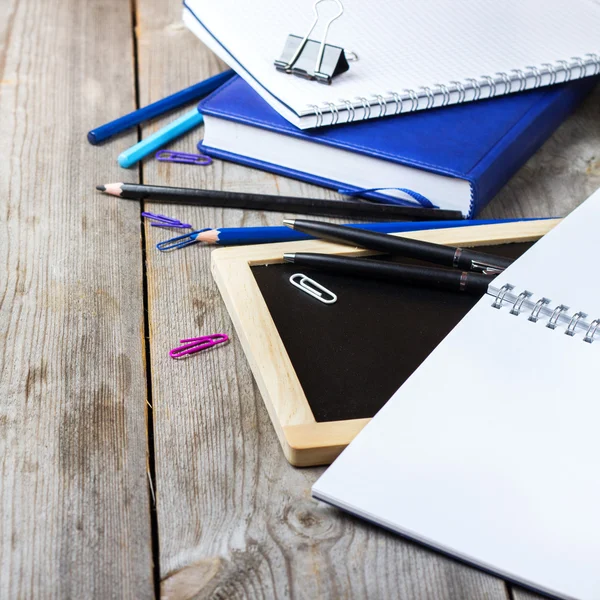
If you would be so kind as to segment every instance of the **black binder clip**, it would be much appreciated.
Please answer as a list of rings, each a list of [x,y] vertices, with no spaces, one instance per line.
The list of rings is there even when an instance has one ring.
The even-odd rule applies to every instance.
[[[340,0],[318,0],[314,5],[315,19],[310,29],[304,38],[290,34],[287,40],[280,59],[274,61],[276,69],[307,79],[326,84],[331,84],[332,78],[348,70],[349,65],[343,48],[331,45],[326,43],[327,34],[331,23],[342,15],[344,10]],[[327,22],[321,42],[309,39],[319,19],[318,7],[321,2],[336,2],[340,11]]]

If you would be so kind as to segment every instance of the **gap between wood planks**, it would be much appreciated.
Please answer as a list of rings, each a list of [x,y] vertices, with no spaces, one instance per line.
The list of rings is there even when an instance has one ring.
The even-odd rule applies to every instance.
[[[153,577],[155,597],[160,599],[160,569],[159,536],[156,500],[156,482],[153,409],[150,337],[149,320],[149,307],[147,261],[147,241],[143,218],[141,214],[144,210],[144,202],[140,199],[140,219],[143,289],[144,331],[143,335],[147,398],[146,419],[148,450],[148,473],[151,502],[150,513],[153,565]],[[140,96],[139,73],[137,27],[137,0],[130,0],[132,35],[132,53],[134,80],[135,108],[140,109]],[[141,160],[138,164],[138,176],[140,185],[144,183],[143,164]],[[141,141],[141,125],[137,125],[138,141]]]

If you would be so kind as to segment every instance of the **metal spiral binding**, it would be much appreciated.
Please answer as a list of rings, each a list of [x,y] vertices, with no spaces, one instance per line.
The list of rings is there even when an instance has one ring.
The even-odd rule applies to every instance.
[[[313,104],[309,105],[316,118],[316,127],[339,123],[342,115],[347,116],[346,124],[352,122],[359,118],[363,120],[408,112],[413,112],[422,108],[426,109],[465,102],[468,96],[470,101],[507,94],[513,92],[539,88],[542,84],[551,85],[600,74],[600,53],[588,53],[581,57],[573,57],[568,61],[564,60],[527,66],[523,69],[512,69],[510,73],[499,72],[494,76],[482,75],[478,78],[469,78],[462,81],[451,81],[447,83],[437,83],[432,88],[424,86],[419,89],[404,89],[401,93],[392,91],[371,94],[369,99],[361,96],[354,100],[340,99],[339,104],[325,103],[320,107]],[[379,107],[378,111],[372,112],[372,106]],[[362,109],[358,114],[356,109]],[[388,108],[393,105],[393,110]]]
[[[589,343],[592,343],[595,334],[597,330],[600,325],[600,319],[595,319],[597,320],[592,321],[584,338],[584,342],[585,341]]]
[[[550,75],[550,80],[549,85],[553,85],[556,83],[557,75],[555,68],[549,63],[544,63],[540,66],[546,67]]]
[[[528,298],[532,296],[532,292],[526,290],[521,292],[517,298],[510,311],[510,314],[518,316],[520,314],[524,301]]]
[[[515,73],[519,81],[519,87],[517,91],[520,92],[524,90],[527,84],[527,81],[526,76],[521,69],[513,69],[511,72]]]
[[[418,107],[419,100],[417,95],[415,91],[411,89],[406,89],[403,91],[407,92],[409,96],[411,101],[411,105],[410,112],[411,112],[415,111]]]
[[[553,330],[557,327],[558,320],[560,317],[561,313],[565,312],[565,313],[569,310],[569,306],[563,304],[559,304],[554,310],[546,326],[547,327]]]
[[[419,89],[422,89],[426,95],[427,99],[426,111],[427,110],[428,110],[433,107],[433,106],[435,102],[435,98],[433,93],[429,87],[423,87]]]
[[[347,122],[353,122],[355,118],[355,110],[353,104],[348,100],[342,100],[340,101],[344,103],[344,109],[348,114],[348,118]]]
[[[585,56],[590,58],[594,67],[594,73],[591,75],[596,75],[600,73],[600,59],[598,55],[594,53],[587,53]]]
[[[450,97],[450,93],[446,85],[437,83],[436,86],[440,91],[443,95],[442,102],[441,106],[444,107],[449,103]]]
[[[451,81],[450,83],[454,85],[457,89],[459,96],[457,102],[459,104],[463,102],[464,102],[466,92],[464,87],[461,82],[455,81]]]
[[[588,314],[581,311],[576,312],[571,315],[568,314],[569,307],[563,304],[559,304],[551,308],[551,299],[542,296],[534,303],[532,299],[533,293],[527,289],[517,294],[513,291],[516,286],[506,283],[496,292],[491,307],[500,309],[507,304],[511,306],[509,314],[516,316],[529,312],[528,320],[536,324],[542,318],[547,319],[546,327],[553,330],[566,324],[564,333],[572,338],[578,334],[578,327],[586,332],[583,337],[583,341],[592,343],[597,333],[600,339],[600,318],[592,321],[588,325],[586,321]]]
[[[393,99],[396,104],[396,108],[394,114],[395,115],[396,115],[402,112],[403,106],[403,102],[400,96],[397,92],[389,92]]]
[[[488,98],[493,97],[497,95],[496,88],[496,83],[492,77],[488,75],[484,76],[480,76],[486,86],[488,87],[490,92],[488,96]]]
[[[571,79],[571,72],[568,65],[567,61],[563,60],[560,60],[556,61],[558,65],[560,65],[562,69],[565,73],[565,77],[564,82],[569,82]]]
[[[539,320],[539,316],[540,312],[544,306],[550,304],[551,300],[545,297],[541,297],[536,303],[528,319],[530,321],[535,323]]]
[[[497,309],[501,309],[504,298],[510,291],[514,289],[514,286],[510,284],[504,284],[499,291],[492,306]]]
[[[504,85],[504,90],[502,95],[505,95],[512,92],[512,85],[511,81],[509,77],[506,73],[502,72],[497,73],[497,75],[499,75],[502,80],[502,82]]]
[[[542,81],[542,77],[538,68],[534,66],[527,66],[526,68],[531,71],[535,79],[534,82],[533,89],[538,89],[536,88],[540,87]]]
[[[331,125],[333,125],[337,124],[339,117],[339,112],[335,104],[333,103],[329,103],[326,105],[328,105],[332,114],[332,120]]]
[[[477,80],[472,78],[470,79],[466,79],[467,82],[470,83],[474,91],[474,94],[473,101],[476,101],[480,99],[481,89],[479,84]]]
[[[571,61],[572,60],[575,61],[580,70],[579,73],[579,78],[581,78],[585,72],[585,65],[583,64],[583,60],[579,57],[572,57]]]
[[[362,106],[364,110],[363,116],[363,120],[370,118],[371,112],[371,106],[366,97],[359,97],[358,98],[361,102]]]
[[[380,111],[378,117],[381,117],[386,116],[387,112],[387,104],[385,101],[384,97],[380,94],[375,96],[376,99],[380,107]]]
[[[316,117],[316,127],[320,127],[323,123],[323,113],[319,107],[317,106],[319,105],[311,104],[313,105],[308,105],[312,108],[314,108],[314,110]]]

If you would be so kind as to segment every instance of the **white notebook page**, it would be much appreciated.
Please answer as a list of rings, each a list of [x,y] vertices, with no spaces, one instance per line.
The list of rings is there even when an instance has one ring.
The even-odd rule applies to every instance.
[[[486,295],[431,355],[315,484],[313,495],[370,520],[521,583],[561,597],[596,600],[600,597],[600,512],[600,479],[597,475],[600,458],[600,401],[595,383],[600,357],[600,339],[592,344],[584,343],[582,333],[570,338],[561,327],[551,331],[544,322],[530,323],[524,314],[512,316],[506,306],[499,310],[492,308],[493,297]],[[600,216],[600,190],[544,239],[543,252],[530,251],[506,271],[505,281],[534,282],[540,292],[569,298],[596,317],[600,317],[600,285],[592,265],[600,250],[600,241],[590,230]],[[570,274],[572,266],[580,260],[590,268],[580,267],[581,280]]]
[[[185,4],[222,47],[245,71],[239,72],[280,111],[301,115],[315,112],[309,105],[340,104],[341,99],[355,100],[362,96],[373,101],[373,95],[389,95],[390,91],[414,90],[488,75],[550,63],[600,52],[600,5],[594,0],[477,0],[424,0],[417,2],[390,0],[367,2],[363,0],[343,0],[344,14],[331,25],[328,42],[356,53],[360,59],[328,86],[276,71],[273,62],[281,53],[288,34],[305,36],[313,20],[313,0],[284,3],[274,0],[243,2],[236,0],[185,0]],[[336,10],[333,2],[325,2],[319,7],[324,15],[332,15]],[[321,40],[324,20],[318,24],[310,38]],[[206,43],[208,34],[194,30]],[[558,72],[558,81],[564,80],[564,73]],[[211,48],[219,50],[213,40]],[[588,67],[589,75],[595,67]]]

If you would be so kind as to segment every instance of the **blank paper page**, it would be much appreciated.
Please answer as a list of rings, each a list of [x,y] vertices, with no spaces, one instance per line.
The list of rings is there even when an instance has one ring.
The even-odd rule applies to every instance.
[[[487,294],[456,327],[315,484],[313,495],[369,520],[526,585],[561,597],[596,600],[600,597],[600,572],[597,567],[600,550],[600,480],[597,475],[600,452],[600,403],[595,382],[600,356],[600,338],[591,344],[584,342],[582,333],[570,338],[563,327],[549,329],[543,319],[533,324],[523,315],[510,315],[509,306],[492,308],[493,296]],[[596,317],[600,316],[600,285],[593,264],[600,251],[600,240],[589,228],[600,219],[600,190],[504,273],[501,281],[511,281],[583,305]]]
[[[593,381],[600,358],[600,342],[593,344],[514,318],[506,309],[494,310],[486,296],[433,353],[313,486],[313,495],[357,515],[521,583],[562,597],[596,600],[600,597],[600,514],[600,480],[597,475],[600,452],[600,402]]]
[[[288,34],[305,36],[313,20],[313,0],[284,3],[274,0],[243,2],[236,0],[185,0],[185,4],[206,30],[246,72],[239,72],[266,97],[270,94],[297,115],[314,113],[310,105],[340,104],[341,99],[354,100],[397,92],[465,80],[540,65],[600,52],[600,5],[594,0],[477,0],[422,0],[418,2],[391,0],[368,2],[361,0],[343,0],[344,14],[331,25],[327,42],[357,53],[359,60],[351,63],[350,70],[336,78],[330,87],[275,71],[273,61],[280,56]],[[335,6],[331,1],[319,5],[324,15],[334,14]],[[321,20],[310,38],[321,40],[325,20]]]

